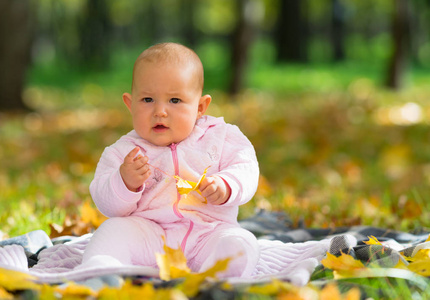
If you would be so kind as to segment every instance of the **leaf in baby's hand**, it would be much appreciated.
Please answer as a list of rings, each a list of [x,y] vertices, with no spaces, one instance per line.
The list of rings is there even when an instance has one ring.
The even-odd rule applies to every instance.
[[[180,247],[176,249],[171,248],[167,246],[163,235],[164,244],[163,248],[165,253],[164,254],[156,253],[156,261],[159,268],[159,275],[162,280],[169,280],[177,278],[183,277],[191,272],[191,271],[187,265],[187,261],[185,256]]]
[[[179,194],[184,195],[185,193],[185,195],[194,190],[196,186],[196,183],[189,181],[183,179],[178,176],[175,176],[175,177],[177,181],[176,186],[178,190]]]
[[[207,171],[210,166],[204,170],[204,171],[202,175],[197,182],[193,182],[191,181],[185,180],[178,176],[174,176],[174,177],[177,181],[176,186],[179,194],[184,195],[188,195],[190,192],[195,191],[199,193],[201,196],[201,192],[199,191],[199,187],[201,183],[205,177]],[[205,198],[205,202],[206,204],[206,200]]]

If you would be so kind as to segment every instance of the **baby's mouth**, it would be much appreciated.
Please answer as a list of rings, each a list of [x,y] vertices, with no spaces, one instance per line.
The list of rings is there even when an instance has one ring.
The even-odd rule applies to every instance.
[[[166,126],[162,125],[157,125],[153,127],[156,129],[161,129],[168,128]]]
[[[166,126],[161,124],[158,124],[156,125],[152,128],[156,131],[163,131],[169,128],[167,127]]]

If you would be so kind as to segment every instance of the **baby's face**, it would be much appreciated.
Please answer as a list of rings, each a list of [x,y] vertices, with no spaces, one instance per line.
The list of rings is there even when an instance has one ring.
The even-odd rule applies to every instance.
[[[201,91],[197,88],[195,76],[191,67],[185,68],[174,65],[155,63],[142,62],[136,69],[131,99],[127,100],[124,93],[124,101],[132,114],[134,130],[144,139],[157,146],[166,146],[174,143],[178,143],[185,139],[192,131],[196,121],[204,113],[200,104],[201,96]]]

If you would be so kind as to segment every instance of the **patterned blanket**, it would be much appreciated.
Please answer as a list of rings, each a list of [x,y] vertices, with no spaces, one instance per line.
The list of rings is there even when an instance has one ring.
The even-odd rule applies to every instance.
[[[251,231],[258,237],[261,253],[259,262],[251,278],[229,278],[225,280],[233,284],[248,284],[268,282],[274,278],[290,282],[295,285],[302,286],[308,283],[311,276],[314,271],[328,252],[335,255],[346,253],[366,262],[372,260],[384,267],[395,266],[401,257],[400,252],[410,256],[419,249],[430,247],[430,242],[425,242],[429,235],[427,232],[409,233],[364,226],[330,229],[291,229],[291,222],[285,213],[262,211],[257,212],[253,217],[240,221],[241,226]],[[90,234],[79,237],[64,236],[50,240],[44,231],[38,230],[22,236],[0,241],[0,268],[10,269],[27,273],[37,277],[36,282],[56,284],[69,281],[74,281],[87,285],[96,290],[107,284],[111,286],[121,286],[124,277],[149,278],[155,283],[158,279],[158,270],[154,268],[119,264],[116,260],[109,261],[106,257],[101,261],[95,260],[85,266],[81,264],[82,255],[92,235]],[[367,245],[362,242],[368,240],[370,236],[375,236],[383,245]],[[385,251],[380,251],[383,246]]]

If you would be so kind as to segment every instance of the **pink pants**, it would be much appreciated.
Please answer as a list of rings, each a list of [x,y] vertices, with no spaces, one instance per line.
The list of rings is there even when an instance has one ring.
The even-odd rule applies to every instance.
[[[129,264],[156,267],[155,253],[164,253],[163,248],[164,243],[162,237],[164,236],[169,247],[177,249],[185,236],[189,227],[189,221],[185,220],[181,222],[161,225],[155,222],[140,217],[130,216],[132,217],[111,218],[106,221],[97,229],[86,249],[83,258],[83,264],[95,255],[108,255],[116,259],[123,264]],[[193,272],[202,272],[213,266],[218,260],[229,257],[234,258],[230,261],[228,270],[217,277],[247,277],[252,274],[259,259],[259,247],[253,234],[242,228],[228,224],[222,224],[214,228],[200,227],[196,224],[187,240],[184,251],[189,266]]]

